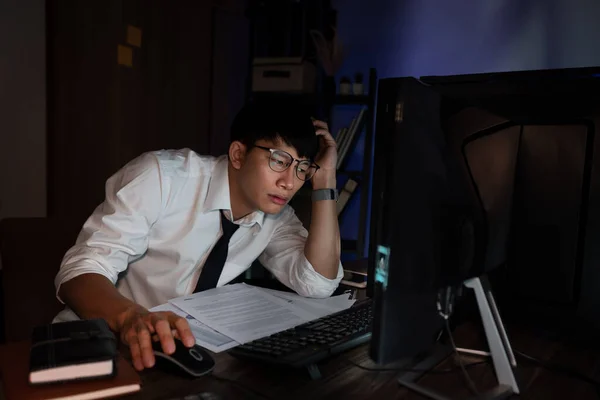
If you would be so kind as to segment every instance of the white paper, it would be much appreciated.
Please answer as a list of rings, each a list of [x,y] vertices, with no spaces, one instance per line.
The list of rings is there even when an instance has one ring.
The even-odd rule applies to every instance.
[[[193,335],[196,340],[196,344],[211,351],[216,353],[224,351],[237,346],[239,343],[207,326],[174,305],[169,303],[167,303],[153,308],[149,311],[171,311],[178,315],[187,319],[189,325]]]
[[[356,301],[348,299],[348,295],[344,294],[332,297],[322,299],[308,298],[300,296],[298,294],[270,289],[264,288],[256,288],[279,298],[280,298],[297,307],[311,314],[312,319],[317,319],[348,308],[352,306]]]
[[[314,319],[312,314],[278,297],[273,296],[255,287],[243,284],[233,284],[170,300],[170,302],[198,320],[239,343],[246,343],[299,325]]]

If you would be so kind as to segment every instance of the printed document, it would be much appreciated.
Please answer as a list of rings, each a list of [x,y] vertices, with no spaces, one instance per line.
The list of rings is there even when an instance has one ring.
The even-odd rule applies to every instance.
[[[347,294],[323,299],[306,298],[294,293],[262,288],[241,283],[221,287],[173,299],[168,303],[155,307],[150,311],[171,311],[187,319],[198,345],[216,353],[227,350],[238,345],[268,336],[346,309],[352,306],[356,300],[349,300]]]
[[[176,306],[199,321],[237,342],[242,344],[271,335],[315,319],[311,312],[296,306],[281,298],[265,292],[259,288],[243,284],[235,284],[221,287],[170,300],[170,303]]]
[[[322,299],[308,298],[302,297],[295,293],[287,292],[264,288],[257,288],[260,290],[282,299],[295,306],[311,314],[311,320],[317,319],[348,308],[354,304],[356,300],[349,300],[347,294]]]
[[[189,325],[193,335],[196,340],[196,344],[215,353],[221,352],[237,346],[239,344],[232,339],[218,332],[197,320],[193,317],[177,307],[169,303],[167,303],[153,308],[149,311],[171,311],[178,315],[187,319]]]

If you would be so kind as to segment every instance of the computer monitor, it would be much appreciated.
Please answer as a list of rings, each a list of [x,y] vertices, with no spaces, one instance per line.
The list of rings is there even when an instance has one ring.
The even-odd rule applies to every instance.
[[[566,209],[573,214],[561,235],[572,233],[573,239],[558,247],[574,256],[566,262],[581,263],[589,193],[595,128],[598,124],[598,107],[583,99],[599,89],[598,76],[600,69],[552,70],[448,77],[394,78],[379,80],[376,122],[369,258],[369,283],[374,301],[374,321],[370,357],[380,364],[428,353],[432,349],[452,310],[452,300],[466,285],[475,290],[490,348],[495,353],[494,364],[500,383],[519,393],[511,368],[516,365],[486,278],[487,274],[505,263],[511,254],[517,254],[516,263],[537,251],[543,255],[534,238],[522,238],[526,209],[542,221],[550,216],[539,213],[540,195],[528,195],[550,171],[557,171],[558,178],[567,176],[555,158],[567,161],[569,193],[558,196],[562,202],[558,212],[563,218]],[[577,296],[575,284],[571,297]],[[556,138],[566,138],[564,144]]]
[[[459,162],[446,140],[442,127],[442,98],[438,93],[413,78],[381,79],[378,91],[378,106],[375,145],[370,261],[375,308],[371,358],[382,364],[428,351],[444,327],[444,319],[440,316],[437,302],[442,289],[460,287],[466,279],[483,274],[481,261],[486,236],[483,229],[482,216]]]

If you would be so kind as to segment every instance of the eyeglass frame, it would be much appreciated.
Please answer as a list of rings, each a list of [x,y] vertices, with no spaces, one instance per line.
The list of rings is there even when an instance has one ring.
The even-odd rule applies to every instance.
[[[270,162],[269,163],[269,168],[275,172],[284,172],[290,168],[295,161],[298,165],[302,162],[306,162],[307,161],[311,163],[309,167],[316,167],[314,174],[308,180],[304,180],[298,176],[298,170],[297,165],[295,169],[295,174],[298,179],[304,182],[310,181],[315,175],[320,168],[320,166],[311,160],[302,160],[294,158],[291,154],[283,150],[270,148],[254,144],[252,147],[256,147],[270,152],[270,156],[269,160],[270,161],[272,157],[274,152],[281,152],[287,154],[291,158],[291,162],[285,169],[281,171],[277,171],[272,168]]]

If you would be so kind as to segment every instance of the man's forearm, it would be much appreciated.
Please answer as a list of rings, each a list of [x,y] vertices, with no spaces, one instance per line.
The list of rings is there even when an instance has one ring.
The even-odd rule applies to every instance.
[[[62,284],[60,290],[59,294],[61,298],[79,317],[84,319],[101,318],[105,319],[113,331],[118,331],[118,327],[120,323],[119,317],[129,310],[142,307],[132,301],[122,296],[112,282],[102,275],[93,273],[87,273],[76,277]]]
[[[339,227],[335,200],[321,200],[313,202],[311,220],[308,237],[305,246],[305,255],[308,260],[316,271],[328,279],[332,279],[336,278],[339,267],[341,249]],[[328,188],[335,188],[335,175],[320,182],[314,182],[313,189]]]

